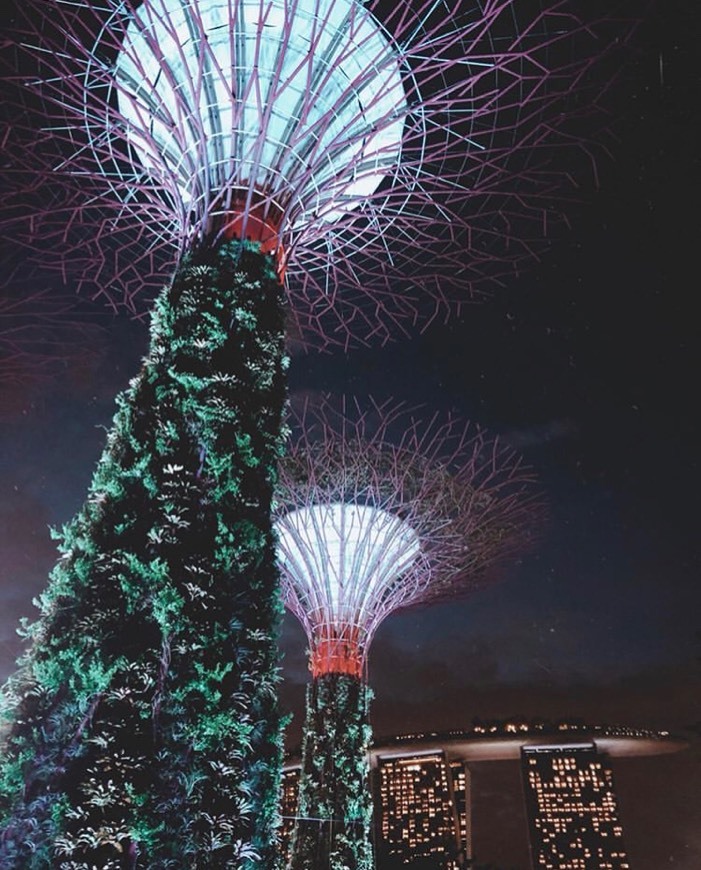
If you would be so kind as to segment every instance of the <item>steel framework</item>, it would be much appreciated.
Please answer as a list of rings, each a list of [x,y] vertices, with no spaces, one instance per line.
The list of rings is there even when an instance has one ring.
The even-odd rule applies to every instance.
[[[275,514],[284,601],[303,625],[311,647],[310,668],[314,677],[327,673],[343,673],[364,678],[370,642],[381,622],[395,610],[468,594],[495,576],[494,567],[528,546],[538,530],[541,504],[532,472],[512,449],[474,426],[435,416],[425,421],[402,406],[388,402],[363,409],[353,400],[336,405],[326,400],[318,407],[305,406],[295,421],[293,441],[281,465]]]
[[[568,0],[542,0],[526,7],[512,0],[369,0],[150,0],[138,6],[124,0],[77,4],[69,0],[32,0],[18,5],[14,39],[6,45],[6,91],[18,84],[2,137],[9,157],[2,226],[7,237],[52,254],[42,262],[115,303],[137,309],[139,295],[151,296],[186,251],[233,234],[253,237],[278,255],[292,311],[303,334],[327,343],[384,340],[425,323],[505,279],[537,252],[569,189],[574,158],[552,160],[559,150],[579,150],[590,160],[592,139],[601,128],[600,98],[610,79],[588,74],[618,50],[631,26],[609,11],[604,18],[579,19]]]
[[[371,803],[367,757],[371,732],[368,714],[367,658],[373,635],[384,618],[399,609],[467,594],[495,577],[496,564],[532,543],[542,511],[532,473],[511,449],[472,426],[436,416],[423,421],[401,405],[371,403],[365,410],[352,400],[335,404],[327,400],[317,407],[304,406],[296,421],[296,435],[281,468],[274,513],[284,602],[303,624],[309,642],[312,683],[308,686],[298,813],[291,846],[290,870],[317,868],[369,870],[374,866],[370,834]]]

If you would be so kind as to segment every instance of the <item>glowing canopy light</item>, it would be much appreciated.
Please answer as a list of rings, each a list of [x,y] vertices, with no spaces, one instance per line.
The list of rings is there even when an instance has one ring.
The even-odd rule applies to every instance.
[[[423,423],[396,406],[371,404],[366,412],[346,402],[340,410],[327,401],[317,410],[306,409],[296,418],[295,435],[280,466],[274,514],[284,603],[299,619],[309,639],[311,671],[315,677],[332,672],[362,677],[371,641],[381,622],[395,610],[467,593],[491,579],[485,569],[529,545],[540,514],[538,498],[531,493],[532,476],[513,451],[472,428],[452,421]]]
[[[280,274],[284,269],[291,321],[302,339],[338,345],[385,341],[429,323],[503,283],[535,255],[559,216],[580,163],[549,159],[548,154],[581,151],[589,167],[594,143],[581,138],[584,129],[601,132],[599,98],[610,91],[611,53],[618,54],[631,31],[630,22],[559,0],[154,0],[16,0],[18,49],[6,95],[18,105],[2,138],[10,185],[2,231],[28,248],[51,253],[41,263],[115,303],[140,311],[139,296],[150,297],[190,251],[217,248],[229,235],[248,236],[277,257]],[[602,61],[606,77],[591,74]],[[52,196],[35,179],[47,180]],[[40,105],[42,134],[37,135]]]
[[[333,503],[315,505],[289,512],[276,522],[278,537],[278,559],[285,583],[293,586],[298,606],[303,607],[314,630],[316,644],[312,664],[315,671],[333,666],[334,671],[354,671],[362,665],[360,659],[342,646],[345,637],[349,649],[365,625],[372,622],[378,606],[397,592],[400,578],[420,556],[419,538],[408,524],[382,509],[350,503]]]
[[[221,213],[251,212],[251,199],[258,200],[272,230],[286,212],[290,226],[305,221],[309,212],[330,222],[358,206],[399,163],[403,125],[408,111],[396,52],[373,16],[356,0],[145,0],[128,25],[115,70],[119,109],[126,124],[126,134],[146,170],[167,185],[177,184],[183,203],[198,212],[220,198]]]

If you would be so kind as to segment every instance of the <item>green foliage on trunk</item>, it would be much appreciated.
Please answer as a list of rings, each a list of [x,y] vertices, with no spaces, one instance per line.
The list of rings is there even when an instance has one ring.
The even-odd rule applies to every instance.
[[[371,738],[368,711],[371,694],[369,688],[357,678],[342,674],[328,674],[315,679],[308,690],[298,813],[300,817],[292,841],[291,870],[373,870],[371,835],[372,798],[370,789],[368,751]]]
[[[116,868],[226,868],[271,870],[274,862],[281,752],[281,723],[277,705],[277,629],[281,613],[269,507],[282,445],[281,416],[284,401],[282,292],[271,264],[253,245],[230,242],[215,250],[202,251],[186,261],[155,304],[149,353],[139,374],[118,401],[118,410],[84,508],[59,536],[61,557],[39,602],[41,617],[26,630],[32,643],[18,673],[5,687],[3,759],[0,763],[0,864],[5,870]]]

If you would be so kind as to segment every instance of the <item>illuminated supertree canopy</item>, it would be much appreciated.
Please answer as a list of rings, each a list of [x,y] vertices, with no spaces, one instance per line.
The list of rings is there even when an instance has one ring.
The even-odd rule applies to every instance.
[[[16,239],[27,211],[27,179],[43,174],[27,244],[50,249],[54,263],[114,302],[135,306],[139,293],[161,286],[165,276],[192,247],[217,245],[230,235],[251,237],[277,256],[293,314],[305,336],[332,343],[391,338],[504,281],[537,252],[579,167],[577,149],[589,160],[592,143],[602,124],[598,98],[605,87],[590,70],[616,54],[630,28],[609,9],[605,18],[579,19],[568,2],[489,2],[313,0],[152,0],[136,6],[116,0],[79,6],[66,0],[21,4],[30,29],[18,38],[35,68],[21,79],[37,98],[25,113],[11,116],[6,141],[19,192],[7,229]],[[27,69],[28,60],[10,53],[11,68]],[[551,160],[563,148],[571,159]]]
[[[17,4],[12,38],[3,44],[9,105],[0,135],[5,151],[2,236],[22,249],[35,250],[40,268],[132,309],[166,283],[154,305],[150,350],[139,374],[124,393],[85,507],[62,534],[62,557],[52,576],[21,674],[9,687],[7,751],[0,772],[1,864],[24,869],[58,860],[83,866],[169,866],[268,867],[272,846],[281,731],[275,700],[278,598],[270,503],[283,436],[285,306],[303,333],[329,343],[385,339],[449,310],[451,298],[472,298],[485,281],[502,279],[533,253],[567,173],[544,162],[557,149],[582,150],[580,122],[598,126],[598,86],[588,69],[615,52],[629,26],[611,18],[580,20],[565,1],[545,0],[523,15],[517,0],[454,3],[424,0],[155,0],[77,4],[71,0],[31,0]],[[362,528],[362,536],[403,541],[398,567],[408,566],[417,529],[410,523],[378,525],[361,507],[338,522]]]
[[[297,434],[281,466],[275,517],[284,602],[303,624],[309,643],[313,681],[308,693],[298,825],[293,842],[292,867],[369,868],[372,864],[369,834],[370,798],[367,786],[368,697],[367,657],[373,635],[383,619],[400,609],[468,594],[496,577],[495,566],[529,547],[537,533],[542,511],[532,473],[512,450],[476,428],[436,417],[422,422],[397,404],[372,405],[365,411],[349,401],[336,408],[330,403],[302,412],[296,426]]]

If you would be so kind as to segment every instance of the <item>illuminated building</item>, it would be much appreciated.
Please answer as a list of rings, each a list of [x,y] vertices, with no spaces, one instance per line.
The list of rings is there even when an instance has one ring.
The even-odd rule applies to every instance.
[[[445,859],[445,870],[456,868],[455,857],[461,854],[470,856],[470,774],[465,764],[459,761],[448,761],[444,751],[429,751],[396,758],[382,758],[379,748],[371,752],[375,762],[373,778],[376,859],[379,870],[390,861],[393,865],[410,865],[413,859]],[[280,844],[282,854],[290,856],[294,822],[298,809],[300,767],[287,767],[283,775]]]
[[[532,475],[512,450],[471,427],[435,417],[427,424],[391,404],[369,406],[365,411],[347,401],[339,410],[328,401],[318,409],[305,409],[280,469],[275,516],[284,603],[299,619],[307,634],[312,681],[308,689],[298,827],[293,839],[291,868],[301,870],[314,866],[371,866],[370,820],[371,807],[366,754],[371,734],[368,717],[367,657],[375,632],[384,619],[399,609],[465,595],[497,578],[500,563],[531,545],[542,514]],[[433,814],[428,837],[435,839],[447,825]],[[452,779],[447,775],[442,804],[454,806]],[[457,839],[459,826],[455,817],[450,823]]]
[[[470,780],[472,766],[495,761],[519,762],[523,772],[525,808],[531,830],[533,870],[624,870],[628,867],[613,787],[610,759],[679,752],[687,744],[664,733],[626,728],[540,723],[506,722],[464,731],[399,736],[376,742],[367,753],[372,772],[375,813],[374,836],[377,849],[377,870],[397,870],[428,859],[444,870],[459,870],[474,853],[474,835],[471,819],[473,805]],[[298,811],[297,794],[300,772],[299,764],[292,762],[286,767],[283,806],[286,830]],[[280,846],[285,854],[289,848],[289,833]],[[538,844],[546,840],[543,853]]]
[[[593,743],[578,744],[555,744],[523,747],[521,761],[529,823],[533,870],[630,870],[623,842],[623,830],[620,822],[614,790],[612,769],[605,757],[600,754]]]
[[[283,771],[281,786],[281,824],[279,834],[281,854],[289,857],[291,850],[291,846],[298,810],[298,804],[300,771],[300,767],[292,767]]]
[[[452,870],[459,854],[469,855],[467,839],[467,818],[469,773],[460,762],[448,762],[443,751],[403,758],[378,758],[377,772],[380,810],[377,820],[379,864],[384,858],[407,864],[419,859],[444,858],[446,870]]]
[[[458,822],[458,832],[459,854],[461,850],[466,859],[471,857],[473,837],[472,826],[472,787],[470,771],[466,764],[461,761],[451,761],[449,765],[452,778],[453,792],[455,803],[455,810]]]

